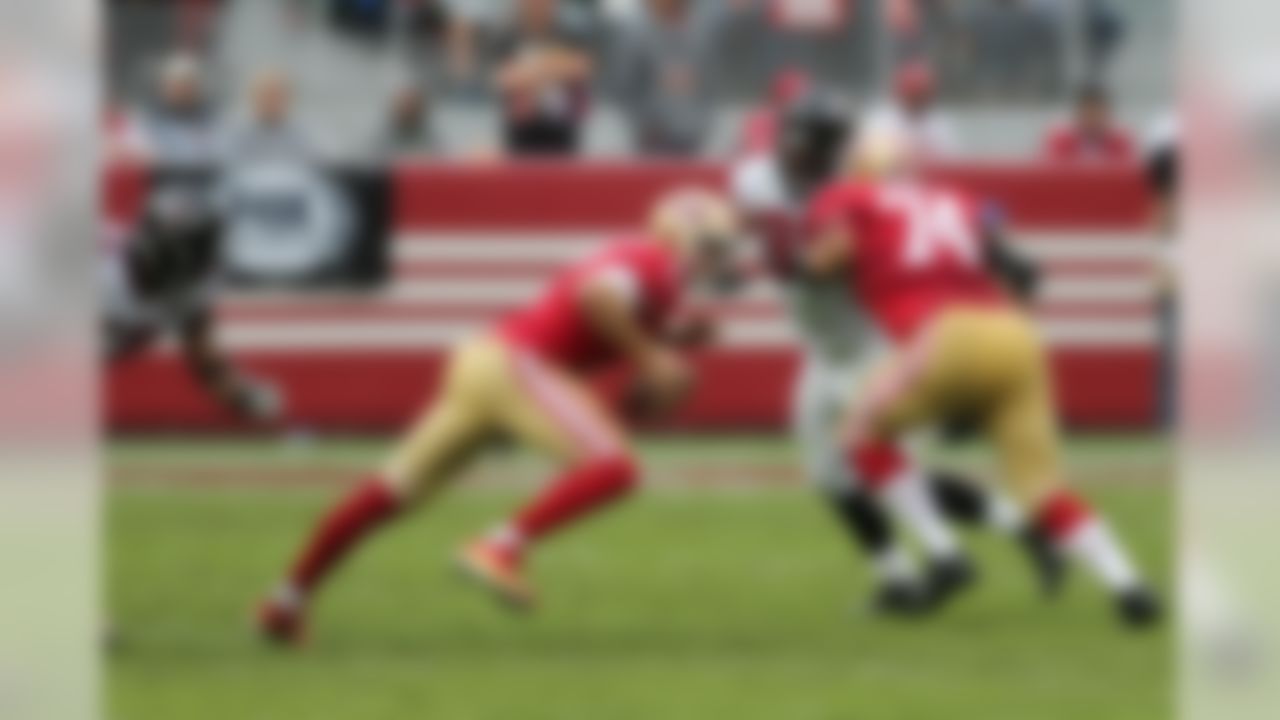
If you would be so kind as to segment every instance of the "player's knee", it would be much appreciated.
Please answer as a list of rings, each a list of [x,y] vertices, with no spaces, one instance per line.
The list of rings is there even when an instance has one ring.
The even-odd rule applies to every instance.
[[[867,490],[874,492],[883,489],[906,469],[908,464],[905,454],[895,443],[872,439],[859,441],[851,445],[848,460],[851,467]]]
[[[1082,497],[1068,490],[1057,490],[1044,496],[1038,504],[1036,510],[1037,525],[1049,538],[1062,539],[1070,537],[1080,528],[1088,523],[1094,514],[1092,508]]]
[[[392,463],[386,463],[376,472],[370,474],[369,483],[378,485],[402,504],[408,504],[424,493],[422,475],[403,466]]]

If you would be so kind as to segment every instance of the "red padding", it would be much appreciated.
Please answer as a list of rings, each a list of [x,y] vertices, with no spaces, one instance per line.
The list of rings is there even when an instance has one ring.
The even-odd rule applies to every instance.
[[[1087,503],[1071,491],[1060,491],[1052,496],[1042,505],[1038,517],[1038,526],[1053,540],[1064,540],[1072,535],[1091,518],[1092,512]]]
[[[859,482],[874,493],[886,486],[906,468],[907,460],[900,448],[892,443],[881,441],[872,441],[854,448],[851,454],[851,461],[856,471]]]

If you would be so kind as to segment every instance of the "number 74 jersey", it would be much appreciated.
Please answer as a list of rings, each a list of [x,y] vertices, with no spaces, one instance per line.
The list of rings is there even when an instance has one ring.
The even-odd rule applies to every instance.
[[[855,300],[869,311],[883,331],[899,343],[912,338],[943,310],[959,306],[1004,306],[1010,300],[985,263],[986,237],[979,205],[966,194],[947,187],[919,181],[902,180],[878,183],[858,181],[836,183],[817,195],[809,207],[808,221],[811,238],[838,233],[853,245],[848,286]]]

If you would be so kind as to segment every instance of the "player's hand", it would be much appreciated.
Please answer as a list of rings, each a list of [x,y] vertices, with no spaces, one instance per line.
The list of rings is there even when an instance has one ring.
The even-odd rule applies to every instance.
[[[678,317],[672,322],[666,333],[669,342],[678,347],[688,349],[704,348],[716,341],[718,328],[712,316],[705,312],[689,312]]]
[[[636,409],[648,416],[667,412],[680,403],[693,389],[694,375],[691,365],[680,355],[668,347],[659,347],[649,352],[638,367],[637,392],[634,402]]]

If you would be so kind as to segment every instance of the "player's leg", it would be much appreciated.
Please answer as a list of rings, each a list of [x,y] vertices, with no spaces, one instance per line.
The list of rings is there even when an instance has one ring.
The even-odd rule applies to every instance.
[[[988,487],[978,479],[952,468],[930,468],[927,479],[931,496],[946,518],[956,524],[977,528],[986,528],[1002,534],[1017,535],[1024,531],[1027,524],[1022,512],[1016,503],[1004,494]]]
[[[991,366],[1002,367],[1010,382],[991,415],[990,428],[1010,489],[1034,517],[1042,532],[1062,551],[1088,568],[1116,598],[1122,618],[1135,624],[1146,624],[1156,619],[1160,610],[1125,549],[1104,520],[1084,499],[1062,482],[1060,451],[1061,446],[1044,355],[1027,322],[1007,321],[990,335]]]
[[[1066,487],[1061,481],[1058,459],[1059,441],[1048,398],[1028,397],[1008,406],[992,423],[992,433],[1000,454],[1005,475],[1035,519],[1040,530],[1060,551],[1084,565],[1114,596],[1125,620],[1144,625],[1155,619],[1158,613],[1155,601],[1131,560],[1129,555],[1108,524],[1081,495]]]
[[[488,411],[480,394],[489,371],[483,349],[472,345],[454,354],[437,399],[404,438],[383,469],[366,475],[322,517],[299,551],[287,575],[263,607],[261,621],[264,632],[275,640],[299,641],[306,607],[323,584],[353,550],[412,504],[420,504],[432,497],[481,445],[489,425]]]
[[[1035,521],[1024,513],[1018,503],[1006,493],[993,488],[977,479],[954,470],[933,468],[929,471],[927,480],[933,499],[947,519],[954,523],[976,528],[984,528],[1009,538],[1021,548],[1039,582],[1041,589],[1048,598],[1056,596],[1061,587],[1066,568],[1060,555]]]
[[[935,378],[947,363],[947,345],[927,339],[897,356],[872,376],[865,391],[858,397],[848,415],[842,435],[846,444],[847,460],[866,489],[880,499],[903,524],[917,537],[930,560],[930,585],[937,601],[944,601],[972,582],[974,572],[953,531],[933,500],[923,471],[898,440],[908,431],[941,415],[943,398]]]
[[[507,358],[511,370],[498,411],[499,423],[513,435],[551,456],[561,468],[555,478],[519,511],[482,538],[466,546],[459,559],[465,570],[497,592],[500,598],[519,608],[533,603],[533,592],[521,573],[522,562],[532,546],[602,510],[628,494],[638,481],[638,468],[622,428],[600,402],[579,380],[531,355],[512,350]]]
[[[816,360],[806,361],[793,392],[793,426],[807,476],[814,484],[851,540],[867,557],[873,569],[878,587],[873,606],[887,612],[914,612],[920,605],[921,594],[919,572],[911,555],[898,541],[890,520],[875,498],[860,488],[834,437],[833,431],[839,420],[842,399],[847,396],[849,383],[841,382],[843,374],[821,366]]]

